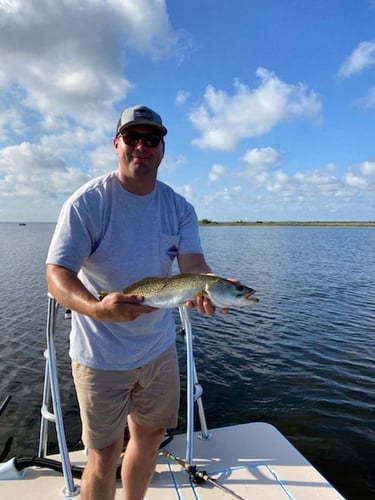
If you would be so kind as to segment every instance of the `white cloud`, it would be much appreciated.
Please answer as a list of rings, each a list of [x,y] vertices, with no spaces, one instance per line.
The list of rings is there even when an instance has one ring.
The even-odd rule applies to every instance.
[[[356,105],[360,108],[367,110],[375,108],[375,86],[373,86],[369,91],[367,96],[365,97],[360,98],[355,101],[355,105]]]
[[[340,77],[349,77],[362,71],[375,64],[375,42],[369,42],[361,42],[344,61],[340,68],[338,73]]]
[[[209,177],[209,181],[212,182],[216,182],[221,179],[222,176],[226,173],[226,169],[220,164],[214,164],[211,168],[211,169],[208,175]]]
[[[185,33],[173,31],[170,25],[165,0],[159,0],[79,0],[60,0],[56,2],[48,0],[23,1],[19,0],[0,0],[0,145],[0,196],[7,198],[8,211],[1,210],[0,216],[8,218],[10,213],[20,214],[22,209],[33,218],[38,216],[30,209],[42,200],[47,200],[51,209],[48,218],[54,218],[58,213],[59,202],[91,176],[98,175],[115,167],[116,163],[110,139],[114,134],[114,126],[117,116],[116,105],[126,98],[133,85],[124,69],[128,54],[141,54],[152,60],[172,55],[180,60],[190,41]],[[39,220],[45,216],[42,210]]]
[[[175,101],[177,105],[183,105],[188,99],[190,94],[188,91],[180,90],[179,90],[177,94],[176,99]]]
[[[173,189],[178,193],[185,197],[188,201],[194,205],[195,205],[198,200],[199,200],[199,196],[196,191],[192,185],[188,184],[177,186],[173,186],[170,184]]]
[[[57,198],[61,194],[66,196],[81,185],[84,182],[88,180],[88,176],[85,175],[79,170],[66,165],[64,161],[56,157],[49,151],[43,147],[24,142],[19,145],[6,147],[0,150],[0,195],[3,197],[31,199],[32,203],[39,200],[48,198],[53,199]]]
[[[176,171],[182,166],[188,165],[189,163],[187,159],[184,155],[179,155],[175,158],[172,157],[168,155],[166,155],[163,159],[163,160],[159,168],[160,171],[164,173],[167,172],[174,172]]]
[[[110,0],[103,2],[88,0],[60,0],[56,2],[45,0],[30,2],[18,2],[13,0],[0,3],[1,28],[0,33],[0,89],[9,93],[13,90],[13,101],[26,124],[31,110],[39,120],[39,127],[52,131],[63,127],[71,128],[80,122],[90,129],[105,129],[113,126],[113,104],[126,97],[132,84],[123,74],[124,58],[127,50],[135,50],[154,58],[170,53],[173,48],[177,49],[180,39],[170,28],[165,2],[160,0]]]
[[[289,84],[282,81],[273,73],[263,68],[258,68],[257,73],[260,83],[256,89],[251,89],[239,81],[234,82],[236,92],[232,97],[222,90],[217,90],[211,85],[207,86],[204,96],[204,102],[190,113],[190,120],[197,130],[201,133],[201,137],[194,140],[193,144],[201,148],[208,148],[229,151],[233,150],[241,139],[260,136],[268,132],[274,127],[282,122],[294,120],[303,117],[313,117],[319,114],[321,107],[321,100],[317,93],[308,89],[303,83]]]
[[[230,188],[226,187],[221,190],[218,190],[212,193],[204,195],[203,199],[203,203],[206,205],[213,203],[220,202],[231,202],[235,198],[236,200],[241,190],[241,186],[234,186]]]
[[[366,161],[358,165],[353,165],[343,172],[335,164],[328,164],[324,167],[311,170],[300,170],[294,173],[286,173],[279,164],[277,170],[270,168],[279,163],[280,158],[274,154],[270,154],[273,148],[265,148],[261,150],[254,149],[247,152],[243,160],[247,157],[248,166],[237,174],[247,181],[252,192],[263,199],[272,194],[273,203],[277,206],[286,202],[290,204],[299,203],[321,203],[338,198],[348,200],[354,199],[360,193],[366,193],[371,197],[375,191],[375,161]],[[264,160],[274,158],[274,162]],[[265,168],[256,168],[260,166]]]
[[[271,192],[280,192],[284,190],[287,185],[289,178],[287,174],[283,172],[279,171],[272,176],[272,177],[267,184],[267,190]]]
[[[10,134],[10,128],[14,133],[19,134],[25,129],[22,118],[21,114],[17,108],[4,102],[2,103],[0,99],[0,144],[8,141]]]
[[[245,154],[241,158],[242,161],[248,164],[249,167],[254,168],[263,168],[274,167],[278,165],[280,161],[283,156],[283,153],[277,151],[270,147],[264,148],[255,148],[247,150]]]
[[[368,186],[368,182],[364,178],[359,176],[352,173],[348,173],[344,176],[344,180],[346,184],[350,187],[361,189],[366,189]]]
[[[94,148],[90,151],[88,155],[90,167],[90,177],[96,177],[104,174],[112,170],[115,170],[117,166],[117,158],[115,154],[114,150],[111,144],[106,145],[100,145]]]
[[[247,150],[244,155],[240,158],[246,165],[245,169],[238,172],[236,175],[248,181],[250,185],[257,189],[265,189],[266,191],[273,192],[281,191],[281,189],[287,185],[288,180],[288,176],[279,169],[280,163],[283,156],[283,153],[277,151],[270,147],[264,148],[255,148]]]
[[[375,192],[375,161],[366,161],[362,163],[343,168],[331,163],[319,168],[308,170],[301,169],[293,173],[288,173],[280,164],[276,170],[271,164],[268,168],[247,168],[238,174],[242,180],[240,185],[230,184],[237,176],[227,177],[218,177],[216,183],[217,188],[213,191],[207,192],[197,183],[174,188],[179,192],[187,197],[195,206],[199,217],[214,220],[273,220],[301,220],[301,213],[304,220],[332,220],[336,218],[338,213],[346,214],[347,220],[351,220],[353,207],[358,205],[358,200],[368,200],[368,204],[373,204]],[[221,164],[212,171],[221,173]]]
[[[362,174],[362,175],[366,176],[370,176],[374,175],[375,177],[375,160],[371,161],[366,161],[360,164],[358,168]]]
[[[344,198],[350,200],[355,198],[359,192],[366,193],[371,197],[371,192],[373,192],[375,187],[374,179],[364,177],[364,175],[359,166],[354,166],[341,173],[338,167],[330,164],[325,167],[308,172],[298,172],[289,180],[294,193],[302,194],[307,199],[319,199],[322,197],[326,199]]]

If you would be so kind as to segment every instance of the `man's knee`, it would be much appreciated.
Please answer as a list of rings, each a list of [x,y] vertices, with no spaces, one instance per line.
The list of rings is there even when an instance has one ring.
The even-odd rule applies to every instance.
[[[105,478],[105,476],[110,477],[116,474],[116,470],[119,462],[122,446],[122,439],[121,439],[104,448],[100,449],[89,449],[88,454],[88,462],[87,464],[93,473],[99,477]]]
[[[162,428],[157,428],[150,432],[150,441],[152,442],[155,449],[158,450],[161,443],[165,435],[166,429]]]
[[[165,435],[166,429],[161,427],[152,427],[140,425],[135,422],[130,418],[129,427],[130,432],[130,436],[134,443],[140,448],[147,449],[154,452],[158,450],[161,443]]]

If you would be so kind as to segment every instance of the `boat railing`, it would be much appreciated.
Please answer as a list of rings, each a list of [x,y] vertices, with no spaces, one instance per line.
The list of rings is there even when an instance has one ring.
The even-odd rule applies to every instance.
[[[44,355],[46,359],[44,380],[43,399],[41,409],[41,419],[38,452],[38,457],[43,459],[47,455],[48,439],[48,427],[49,421],[55,425],[65,484],[63,492],[65,497],[73,497],[79,495],[79,488],[74,482],[64,426],[58,379],[58,374],[56,358],[55,336],[57,315],[59,305],[55,298],[49,294],[46,329],[46,340],[47,346]],[[184,306],[179,306],[179,313],[185,337],[187,366],[187,417],[186,446],[186,463],[192,464],[194,452],[194,404],[197,404],[200,427],[199,439],[208,439],[212,438],[212,433],[208,431],[202,399],[203,390],[198,380],[193,351],[193,337],[189,310]]]
[[[192,464],[193,460],[194,452],[193,448],[194,444],[194,403],[197,404],[199,420],[201,429],[197,436],[201,439],[211,439],[212,433],[208,431],[202,399],[203,389],[199,383],[196,368],[193,349],[193,336],[190,316],[188,310],[185,306],[180,306],[179,311],[182,327],[185,334],[187,373],[187,410],[186,451],[185,459],[188,464]]]
[[[41,420],[39,441],[38,454],[38,458],[43,458],[47,455],[48,439],[48,422],[54,423],[56,428],[56,432],[60,454],[62,467],[65,483],[65,487],[63,493],[65,497],[72,497],[79,495],[79,488],[74,482],[67,444],[63,420],[57,370],[55,340],[56,318],[59,305],[55,298],[48,294],[48,305],[46,329],[46,339],[47,347],[44,354],[46,359],[44,382],[43,397],[41,412]]]

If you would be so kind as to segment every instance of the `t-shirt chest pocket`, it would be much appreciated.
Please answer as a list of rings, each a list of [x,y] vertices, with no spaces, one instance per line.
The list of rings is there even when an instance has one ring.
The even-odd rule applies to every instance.
[[[181,237],[178,235],[170,235],[163,233],[160,238],[160,255],[164,273],[167,274],[169,273],[174,261],[177,256],[179,252],[179,248]]]

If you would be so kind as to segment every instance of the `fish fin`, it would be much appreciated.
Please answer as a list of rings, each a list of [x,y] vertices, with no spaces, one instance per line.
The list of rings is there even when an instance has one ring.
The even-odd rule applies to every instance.
[[[147,281],[153,281],[157,279],[159,279],[155,277],[146,277],[141,280],[131,284],[121,290],[121,293],[125,294],[132,293],[133,289],[136,287],[141,286]]]
[[[193,295],[192,299],[196,299],[198,297],[209,297],[208,293],[204,290],[202,290]]]
[[[158,288],[160,292],[168,283],[169,282],[169,278],[156,277],[152,276],[154,277],[146,277],[141,280],[126,287],[121,291],[121,293],[126,294],[132,294],[134,290],[135,289],[139,288],[146,284],[146,285],[151,283],[154,282],[158,282]]]

